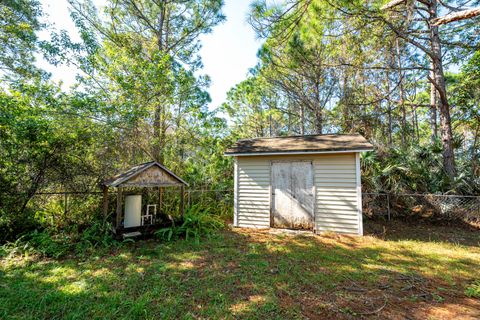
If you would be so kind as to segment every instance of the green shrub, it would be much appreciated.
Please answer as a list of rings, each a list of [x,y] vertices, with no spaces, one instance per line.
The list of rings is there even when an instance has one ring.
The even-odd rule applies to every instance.
[[[32,254],[38,254],[45,256],[57,258],[63,256],[70,250],[70,246],[63,235],[58,235],[54,237],[44,230],[42,231],[34,230],[34,231],[26,234],[20,237],[14,242],[8,242],[2,245],[0,251],[0,255],[5,256],[18,256],[16,255],[24,256]]]
[[[111,226],[109,223],[98,221],[96,221],[82,232],[79,234],[79,238],[76,242],[75,251],[77,254],[81,254],[91,249],[101,247],[105,248],[118,245],[118,242],[113,238],[111,230]]]
[[[63,256],[69,252],[71,248],[68,238],[65,234],[61,233],[54,236],[50,235],[47,231],[38,232],[36,229],[35,231],[27,235],[28,240],[27,240],[31,247],[35,249],[35,251],[45,256],[56,258]]]
[[[83,255],[93,249],[98,248],[107,248],[113,246],[117,246],[119,243],[115,241],[111,233],[110,224],[99,221],[95,221],[88,227],[82,231],[78,231],[79,228],[76,226],[59,230],[60,229],[53,229],[49,230],[45,229],[41,231],[37,230],[27,233],[19,238],[14,242],[8,242],[0,247],[0,255],[4,256],[11,255],[18,255],[39,254],[46,257],[59,258],[69,254]]]
[[[13,213],[3,208],[0,208],[0,244],[10,241],[14,241],[22,235],[33,231],[38,228],[38,224],[36,220],[35,220],[31,211],[27,210],[21,213]]]
[[[193,238],[199,244],[201,237],[210,237],[215,231],[224,227],[224,223],[218,216],[211,214],[207,208],[197,204],[190,207],[185,212],[183,220],[180,225],[173,222],[172,226],[160,229],[155,233],[157,237],[169,241],[176,240],[183,237],[187,240]]]
[[[183,230],[182,225],[176,225],[175,221],[173,221],[171,226],[162,228],[155,232],[155,235],[159,238],[163,240],[169,241],[176,240],[184,234]]]
[[[472,298],[479,298],[480,300],[480,280],[476,280],[470,285],[466,287],[465,291],[465,295]]]
[[[189,196],[187,201],[193,205],[198,206],[207,210],[209,214],[217,216],[223,220],[231,223],[233,216],[233,190],[230,192],[210,190],[188,191]],[[166,190],[163,197],[162,212],[173,217],[178,216],[178,210],[180,203],[180,198],[176,190]]]
[[[0,246],[0,257],[15,256],[19,255],[24,256],[28,255],[32,250],[34,248],[31,248],[28,242],[24,241],[23,236],[19,238],[14,242],[7,242]]]

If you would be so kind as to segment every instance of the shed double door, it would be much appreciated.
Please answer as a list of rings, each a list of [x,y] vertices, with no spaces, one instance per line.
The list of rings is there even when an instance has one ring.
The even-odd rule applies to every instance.
[[[313,229],[314,217],[314,208],[313,177],[312,162],[306,161],[296,161],[292,162],[273,162],[271,171],[272,179],[272,205],[271,223],[273,227],[295,229]]]

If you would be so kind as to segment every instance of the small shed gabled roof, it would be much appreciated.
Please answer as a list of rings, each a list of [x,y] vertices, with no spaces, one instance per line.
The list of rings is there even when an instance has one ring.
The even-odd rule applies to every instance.
[[[164,166],[155,161],[151,161],[149,162],[143,163],[133,167],[124,172],[110,178],[104,181],[103,185],[110,187],[129,186],[153,186],[184,185],[189,186],[186,182]],[[142,180],[142,174],[146,175],[150,172],[149,176]]]
[[[322,153],[351,152],[356,152],[369,151],[373,150],[373,145],[368,142],[361,134],[323,134],[321,135],[315,135],[293,136],[266,138],[240,139],[230,148],[226,150],[225,155],[230,156],[269,155],[284,154]]]

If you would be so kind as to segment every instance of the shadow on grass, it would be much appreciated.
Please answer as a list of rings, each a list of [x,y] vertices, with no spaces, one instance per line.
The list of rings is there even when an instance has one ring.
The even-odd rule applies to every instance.
[[[321,236],[301,236],[273,235],[265,231],[237,230],[223,232],[197,245],[187,241],[163,244],[153,241],[143,241],[129,245],[107,255],[89,257],[85,260],[42,261],[4,266],[0,284],[0,318],[84,319],[89,318],[143,319],[158,318],[268,318],[286,319],[299,318],[350,318],[357,316],[387,318],[394,317],[418,319],[426,318],[432,306],[449,308],[455,315],[473,316],[478,305],[462,296],[463,284],[470,281],[480,262],[479,253],[469,255],[466,248],[455,250],[437,245],[430,248],[428,242],[412,248],[408,243],[383,241],[374,239],[331,235]]]
[[[426,220],[420,220],[404,221],[396,219],[390,221],[369,219],[364,221],[365,235],[372,235],[387,240],[412,240],[432,242],[439,242],[457,245],[469,246],[477,248],[480,247],[480,227],[475,225],[459,221],[449,223],[443,222],[434,222]]]

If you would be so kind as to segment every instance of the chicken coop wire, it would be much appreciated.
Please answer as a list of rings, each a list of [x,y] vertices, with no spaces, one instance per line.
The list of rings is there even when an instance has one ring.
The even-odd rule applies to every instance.
[[[386,217],[389,221],[394,216],[404,217],[413,216],[442,220],[460,220],[477,223],[480,222],[480,196],[450,195],[428,194],[408,194],[372,193],[362,193],[362,204],[363,214],[368,217]]]

